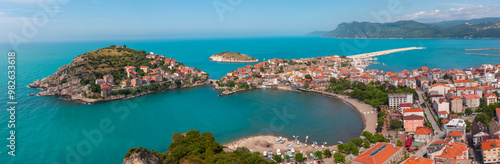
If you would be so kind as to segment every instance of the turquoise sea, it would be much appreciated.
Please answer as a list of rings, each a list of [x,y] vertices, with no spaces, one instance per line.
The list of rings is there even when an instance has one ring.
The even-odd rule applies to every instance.
[[[121,163],[127,149],[140,146],[164,152],[171,141],[171,135],[175,132],[185,132],[191,129],[213,132],[217,140],[223,144],[238,138],[263,133],[271,133],[286,136],[299,135],[302,139],[306,134],[313,140],[335,143],[339,140],[347,141],[358,136],[364,128],[361,117],[352,107],[338,100],[318,95],[276,90],[254,90],[223,97],[216,97],[220,92],[209,86],[169,91],[128,100],[109,102],[91,105],[84,105],[61,100],[57,97],[26,96],[30,93],[36,93],[40,90],[25,87],[31,82],[51,75],[61,66],[70,62],[72,58],[82,53],[114,44],[126,45],[135,49],[142,49],[175,58],[189,66],[195,66],[210,73],[210,78],[220,78],[227,72],[247,64],[214,63],[207,60],[209,56],[222,51],[231,51],[244,53],[260,59],[316,57],[336,54],[345,55],[422,45],[427,49],[401,52],[378,57],[380,62],[388,66],[374,65],[368,67],[390,71],[412,70],[423,66],[446,69],[457,68],[461,69],[486,63],[500,63],[500,57],[465,55],[464,48],[485,48],[500,47],[500,40],[392,39],[341,39],[310,37],[269,37],[262,38],[159,40],[64,42],[56,43],[30,43],[21,46],[17,53],[17,85],[16,94],[18,101],[16,116],[16,157],[7,156],[9,130],[7,126],[10,115],[7,111],[7,62],[0,62],[2,88],[0,90],[2,99],[0,117],[0,147],[0,163]],[[6,61],[10,44],[0,44],[0,52],[4,53],[2,61]],[[487,51],[491,54],[500,54],[500,51]]]

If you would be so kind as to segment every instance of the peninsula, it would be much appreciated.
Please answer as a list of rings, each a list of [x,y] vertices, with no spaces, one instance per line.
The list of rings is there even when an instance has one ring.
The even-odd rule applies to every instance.
[[[41,80],[38,80],[28,85],[28,87],[44,89],[37,95],[44,96],[63,96],[67,99],[85,103],[95,103],[116,100],[127,99],[152,93],[157,93],[172,89],[196,86],[208,83],[208,74],[195,67],[190,67],[183,64],[174,59],[159,55],[152,52],[148,53],[144,50],[136,50],[119,45],[113,46],[103,48],[82,54],[74,58],[71,63],[60,67],[54,74]]]
[[[397,38],[406,39],[410,38],[414,39],[425,38],[450,38],[463,39],[494,38],[500,38],[500,18],[484,18],[482,19],[468,20],[453,22],[423,23],[412,21],[402,21],[386,23],[358,22],[354,21],[349,23],[342,23],[337,26],[337,28],[322,35],[323,37],[342,38],[363,38],[380,39]]]
[[[259,62],[259,60],[253,57],[249,56],[245,54],[237,53],[226,51],[227,52],[223,52],[217,53],[208,58],[211,59],[209,60],[216,62],[221,62],[238,63],[250,63]]]

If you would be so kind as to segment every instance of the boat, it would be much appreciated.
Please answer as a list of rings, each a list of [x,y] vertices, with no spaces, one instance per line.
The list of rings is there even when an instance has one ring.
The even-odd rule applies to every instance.
[[[34,93],[29,93],[31,94],[27,94],[30,96],[34,96]]]
[[[297,140],[296,143],[298,145],[300,145],[300,141]]]
[[[342,141],[338,141],[338,144],[343,144]]]
[[[386,64],[384,63],[381,64],[384,66],[386,66]]]

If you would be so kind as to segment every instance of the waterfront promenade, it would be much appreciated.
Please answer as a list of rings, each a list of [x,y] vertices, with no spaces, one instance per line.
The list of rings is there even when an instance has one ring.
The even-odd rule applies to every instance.
[[[361,54],[348,56],[346,57],[352,59],[359,58],[368,58],[378,56],[384,55],[392,53],[406,51],[418,49],[425,49],[425,47],[406,47],[408,48],[403,48],[393,49],[381,51],[374,52]]]

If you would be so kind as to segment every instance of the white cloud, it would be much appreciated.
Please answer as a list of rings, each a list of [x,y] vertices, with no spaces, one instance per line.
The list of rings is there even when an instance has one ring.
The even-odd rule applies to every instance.
[[[497,5],[486,7],[480,5],[478,6],[473,6],[456,8],[452,8],[444,10],[440,10],[438,9],[430,11],[422,11],[415,13],[399,17],[398,20],[417,20],[425,22],[434,21],[454,20],[463,19],[470,19],[488,17],[496,17],[500,16],[500,11]]]

